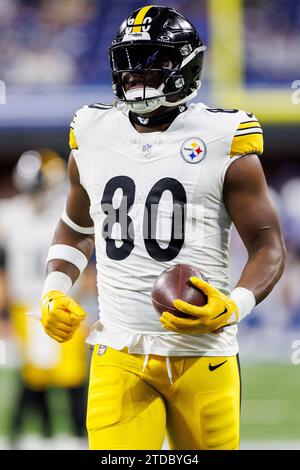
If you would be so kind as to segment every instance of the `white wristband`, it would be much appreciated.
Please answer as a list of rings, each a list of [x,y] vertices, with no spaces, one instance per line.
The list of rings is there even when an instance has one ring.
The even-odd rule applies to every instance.
[[[62,244],[55,244],[50,247],[46,261],[46,265],[50,261],[56,259],[60,259],[69,262],[79,269],[80,275],[87,265],[88,264],[88,260],[84,254],[79,250],[71,246]]]
[[[58,271],[54,271],[50,273],[49,273],[45,280],[42,292],[42,297],[47,293],[52,290],[59,291],[65,294],[69,294],[68,293],[72,287],[72,281],[70,277],[66,274],[62,272]]]
[[[78,225],[69,218],[66,211],[66,207],[65,207],[62,214],[61,218],[63,222],[67,225],[73,230],[79,233],[84,234],[94,234],[94,226],[88,227],[83,227]]]
[[[238,308],[239,312],[239,317],[238,322],[239,322],[249,314],[255,306],[256,305],[256,301],[253,293],[251,290],[241,287],[236,287],[231,293],[230,297],[236,304]]]

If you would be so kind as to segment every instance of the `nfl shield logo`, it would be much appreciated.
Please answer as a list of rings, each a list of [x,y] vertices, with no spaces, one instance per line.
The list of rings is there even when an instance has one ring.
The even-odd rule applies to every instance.
[[[206,150],[206,145],[203,140],[197,137],[195,137],[187,140],[183,143],[180,150],[182,158],[189,163],[194,164],[198,163],[203,160],[206,154],[207,148]]]
[[[146,156],[150,155],[152,148],[152,144],[144,144],[142,148],[142,150],[145,156]]]

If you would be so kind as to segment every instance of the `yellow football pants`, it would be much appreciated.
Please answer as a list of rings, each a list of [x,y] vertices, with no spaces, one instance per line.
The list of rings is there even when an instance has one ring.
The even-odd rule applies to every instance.
[[[125,350],[118,351],[108,347],[103,354],[103,347],[95,346],[91,366],[87,418],[87,425],[90,449],[96,450],[100,449],[155,450],[161,449],[166,431],[170,448],[183,450],[226,449],[231,450],[238,449],[239,444],[240,410],[240,377],[237,357],[169,357],[169,363],[165,357],[154,355],[149,356],[130,354]]]

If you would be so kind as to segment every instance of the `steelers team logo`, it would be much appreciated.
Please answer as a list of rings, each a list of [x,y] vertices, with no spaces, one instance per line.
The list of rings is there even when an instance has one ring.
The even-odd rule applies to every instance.
[[[197,137],[193,138],[190,138],[183,143],[180,150],[181,155],[183,159],[189,163],[194,164],[198,163],[203,160],[206,154],[207,148],[206,150],[206,145],[203,140]]]

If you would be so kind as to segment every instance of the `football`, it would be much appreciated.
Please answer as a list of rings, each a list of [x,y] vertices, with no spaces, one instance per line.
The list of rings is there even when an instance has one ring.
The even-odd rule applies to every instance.
[[[206,281],[207,280],[199,268],[185,264],[178,264],[168,268],[161,273],[153,284],[152,293],[152,302],[155,309],[160,316],[165,310],[179,317],[185,318],[190,316],[180,311],[173,306],[173,300],[180,299],[193,305],[202,306],[207,303],[207,296],[200,290],[195,287],[189,280],[191,276],[195,276],[200,277]]]

